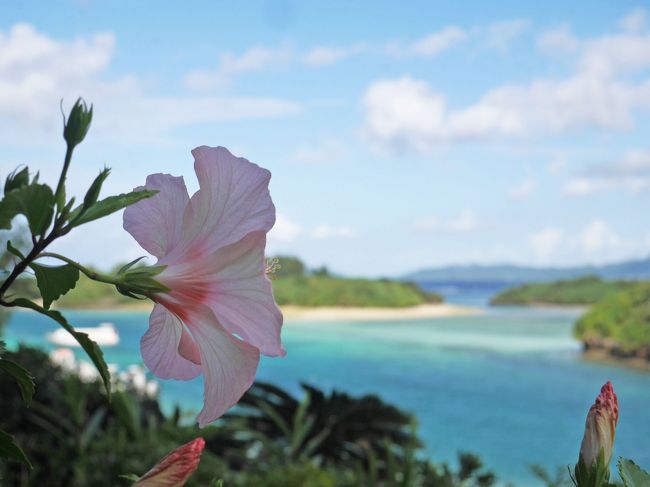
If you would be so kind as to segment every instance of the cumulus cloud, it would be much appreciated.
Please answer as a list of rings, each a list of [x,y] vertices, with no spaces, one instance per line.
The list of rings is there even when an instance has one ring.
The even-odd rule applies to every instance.
[[[650,34],[625,32],[591,39],[577,39],[567,28],[543,35],[539,42],[542,47],[557,49],[561,47],[575,57],[573,73],[564,78],[536,79],[524,84],[510,84],[492,89],[465,107],[450,108],[444,94],[438,92],[426,82],[409,76],[375,81],[367,89],[363,98],[366,119],[364,133],[377,148],[399,152],[411,151],[423,153],[429,152],[441,142],[476,139],[515,138],[545,135],[564,134],[568,130],[591,128],[610,130],[628,129],[634,126],[635,114],[640,111],[650,111],[650,81],[645,72],[650,66]]]
[[[650,190],[650,150],[631,150],[619,159],[603,164],[595,165],[578,175],[568,180],[563,188],[566,195],[573,196],[584,196],[603,191],[620,190],[637,192]]]
[[[301,109],[298,104],[284,99],[249,97],[210,97],[202,96],[188,97],[178,96],[158,97],[147,94],[140,81],[132,76],[109,78],[107,72],[112,62],[117,41],[112,33],[102,33],[70,40],[58,40],[37,31],[32,25],[21,23],[13,26],[6,32],[0,31],[0,138],[8,143],[23,140],[26,128],[33,131],[40,127],[48,132],[61,123],[61,116],[56,102],[62,98],[70,105],[80,94],[96,105],[93,135],[100,139],[126,143],[145,143],[165,141],[170,130],[180,126],[254,118],[282,117],[297,113]],[[240,70],[253,65],[252,61],[233,63]]]

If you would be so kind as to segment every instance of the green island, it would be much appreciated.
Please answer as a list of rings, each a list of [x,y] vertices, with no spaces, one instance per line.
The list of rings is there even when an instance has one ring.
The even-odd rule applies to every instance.
[[[647,368],[650,364],[650,281],[606,281],[594,276],[588,276],[582,278],[544,283],[533,283],[505,290],[494,297],[491,302],[494,305],[578,305],[589,306],[588,310],[576,322],[574,332],[576,337],[583,342],[586,354],[596,359],[612,359],[621,360]]]
[[[596,276],[588,276],[580,278],[539,283],[530,283],[507,289],[492,297],[491,304],[498,305],[593,305],[610,294],[626,290],[632,286],[634,282],[626,281],[605,281]]]
[[[443,298],[439,295],[422,291],[416,284],[385,279],[372,279],[348,278],[331,275],[327,269],[323,267],[310,271],[298,257],[280,256],[272,260],[275,264],[275,269],[271,274],[276,301],[281,305],[291,305],[305,307],[366,307],[399,308],[415,306],[428,303],[441,303]],[[114,308],[132,308],[139,305],[132,299],[121,295],[114,287],[95,282],[82,275],[73,290],[58,300],[56,305],[60,308],[95,308],[99,309]],[[29,297],[36,299],[39,295],[34,282],[26,282],[22,285],[23,293]],[[149,302],[143,301],[147,307]]]

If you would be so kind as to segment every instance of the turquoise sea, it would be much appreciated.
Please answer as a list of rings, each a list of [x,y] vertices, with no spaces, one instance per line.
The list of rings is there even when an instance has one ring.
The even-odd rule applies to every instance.
[[[480,316],[383,322],[287,322],[283,332],[287,355],[284,359],[262,359],[258,379],[274,382],[299,394],[299,382],[305,381],[326,389],[337,388],[352,394],[374,393],[418,416],[421,434],[433,459],[454,461],[459,450],[476,452],[503,479],[524,486],[541,485],[531,476],[528,466],[536,462],[555,472],[556,467],[575,463],[582,435],[585,415],[603,383],[612,380],[620,402],[620,415],[615,454],[632,457],[643,466],[650,467],[650,374],[615,366],[590,363],[581,360],[579,344],[570,335],[577,311],[548,309],[486,309]],[[93,326],[106,321],[114,323],[122,339],[118,346],[105,348],[106,361],[123,367],[141,362],[138,347],[140,338],[147,326],[148,313],[101,311],[70,311],[65,313],[76,326]],[[6,330],[5,338],[11,346],[20,341],[50,349],[44,335],[57,327],[53,322],[30,312],[16,312]],[[161,393],[166,409],[178,402],[184,409],[198,409],[202,401],[202,382],[198,379],[190,382],[162,381]]]

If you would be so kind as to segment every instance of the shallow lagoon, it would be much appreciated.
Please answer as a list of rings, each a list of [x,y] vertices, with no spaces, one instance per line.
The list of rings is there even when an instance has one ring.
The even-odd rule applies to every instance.
[[[337,388],[353,394],[374,393],[418,415],[421,434],[433,458],[454,461],[458,450],[474,451],[504,480],[516,482],[519,486],[535,485],[527,466],[536,462],[550,469],[575,462],[581,438],[585,415],[600,387],[607,380],[612,380],[619,398],[621,411],[615,455],[631,456],[647,468],[650,463],[650,374],[614,366],[588,363],[581,360],[579,344],[571,337],[572,324],[578,314],[574,310],[487,309],[485,315],[396,322],[289,322],[284,329],[284,342],[289,354],[283,359],[262,359],[258,379],[275,382],[297,393],[302,380],[326,389]],[[119,346],[105,349],[106,360],[121,367],[140,362],[139,340],[147,325],[148,313],[72,311],[65,313],[76,326],[94,326],[103,321],[114,322],[122,338]],[[19,340],[50,349],[44,334],[56,328],[54,323],[33,313],[19,312],[12,317],[5,336],[10,345]],[[202,382],[198,379],[190,382],[162,381],[162,399],[167,409],[179,402],[185,409],[198,409],[202,401]]]

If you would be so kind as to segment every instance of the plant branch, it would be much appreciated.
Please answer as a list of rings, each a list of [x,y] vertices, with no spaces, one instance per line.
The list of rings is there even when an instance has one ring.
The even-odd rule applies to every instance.
[[[76,268],[90,279],[96,281],[116,285],[120,283],[116,277],[101,273],[88,268],[79,263],[60,254],[49,252],[42,252],[36,256],[37,259],[47,257],[58,259]]]

